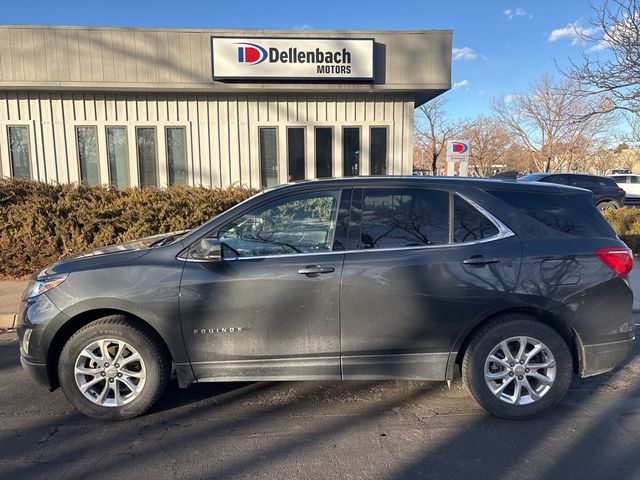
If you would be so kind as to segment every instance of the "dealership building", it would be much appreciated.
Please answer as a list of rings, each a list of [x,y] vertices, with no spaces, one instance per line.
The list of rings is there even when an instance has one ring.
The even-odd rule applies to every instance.
[[[0,176],[58,183],[85,182],[91,185],[138,186],[197,185],[223,187],[235,184],[260,188],[301,179],[358,175],[411,174],[415,108],[451,88],[451,31],[305,31],[205,30],[0,26]]]

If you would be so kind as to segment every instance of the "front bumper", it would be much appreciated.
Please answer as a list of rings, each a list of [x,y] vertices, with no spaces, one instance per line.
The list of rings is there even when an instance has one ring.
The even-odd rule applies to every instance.
[[[30,362],[21,355],[20,359],[22,367],[37,384],[44,386],[51,390],[53,389],[50,380],[48,373],[47,364],[42,364],[34,363]]]
[[[52,340],[60,325],[68,319],[50,300],[45,293],[36,297],[21,302],[16,318],[16,324],[20,349],[20,360],[24,369],[38,384],[45,385],[50,389],[55,388],[56,374],[50,375],[50,371],[46,364],[48,353]]]
[[[612,370],[623,362],[628,355],[632,352],[635,346],[635,336],[629,339],[619,341],[590,345],[582,345],[582,359],[580,372],[580,376],[583,378],[601,374]]]

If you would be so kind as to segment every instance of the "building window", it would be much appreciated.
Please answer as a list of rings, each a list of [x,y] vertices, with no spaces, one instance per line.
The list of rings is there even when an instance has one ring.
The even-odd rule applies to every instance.
[[[278,180],[277,142],[277,133],[276,128],[272,127],[259,129],[260,156],[261,186],[264,188],[269,188],[275,186],[279,183]]]
[[[97,136],[96,127],[77,127],[76,132],[78,155],[80,167],[80,177],[81,181],[88,185],[93,186],[100,185],[100,176],[97,151]]]
[[[9,142],[10,150],[11,173],[13,178],[23,180],[31,180],[29,146],[29,131],[27,126],[15,126],[13,127],[8,127]]]
[[[333,174],[332,163],[333,165],[333,128],[321,127],[315,129],[315,150],[316,172],[316,178],[324,178],[331,177]]]
[[[166,129],[166,143],[168,166],[169,185],[179,184],[186,185],[187,181],[186,144],[185,146],[185,127],[171,127]]]
[[[140,186],[158,186],[157,173],[156,135],[156,128],[136,128],[137,144],[138,164],[139,172]]]
[[[128,156],[127,133],[126,127],[107,127],[107,151],[109,171],[109,183],[119,189],[129,187],[129,173]]]
[[[387,175],[387,133],[388,131],[386,127],[372,127],[370,134],[370,171],[371,175]]]
[[[360,145],[360,128],[356,127],[344,127],[343,132],[343,176],[347,177],[350,176],[355,176],[359,175]]]
[[[288,164],[288,181],[293,181],[305,179],[305,140],[304,142],[305,128],[287,128]]]

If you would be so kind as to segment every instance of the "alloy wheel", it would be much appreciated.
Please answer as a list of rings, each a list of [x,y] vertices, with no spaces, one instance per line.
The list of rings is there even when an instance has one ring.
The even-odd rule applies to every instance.
[[[533,403],[541,399],[552,387],[556,378],[556,361],[550,349],[542,342],[534,338],[526,336],[516,336],[502,341],[493,348],[485,360],[484,371],[485,381],[489,389],[499,400],[512,405],[525,405]]]
[[[106,407],[119,407],[127,404],[136,399],[143,390],[146,378],[146,368],[143,358],[135,348],[122,340],[112,339],[100,339],[89,344],[81,351],[76,360],[74,368],[74,376],[76,384],[83,396],[95,404]]]

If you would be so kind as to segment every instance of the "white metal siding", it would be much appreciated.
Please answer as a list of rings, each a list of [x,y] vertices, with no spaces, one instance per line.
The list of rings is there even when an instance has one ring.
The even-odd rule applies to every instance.
[[[102,183],[108,183],[108,168],[105,130],[107,126],[128,126],[128,144],[131,185],[137,185],[138,176],[135,127],[156,127],[159,176],[161,187],[167,184],[165,141],[165,126],[186,126],[186,143],[189,184],[210,187],[223,187],[234,184],[260,188],[258,127],[278,126],[279,181],[287,182],[286,128],[292,126],[306,126],[306,172],[308,179],[315,176],[314,128],[318,126],[334,127],[334,176],[342,174],[342,126],[357,126],[361,127],[361,174],[369,173],[369,130],[372,125],[389,127],[388,144],[388,174],[411,174],[411,161],[414,101],[409,94],[270,94],[156,93],[48,92],[0,91],[0,176],[10,176],[10,166],[7,127],[13,125],[28,125],[31,142],[31,174],[33,179],[50,182],[78,182],[80,176],[74,127],[91,125],[98,126],[98,150]],[[139,45],[145,45],[145,39],[141,37]]]

